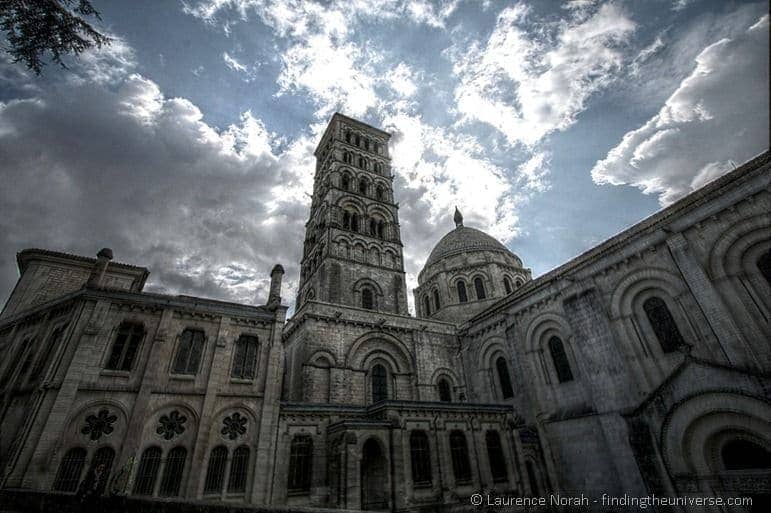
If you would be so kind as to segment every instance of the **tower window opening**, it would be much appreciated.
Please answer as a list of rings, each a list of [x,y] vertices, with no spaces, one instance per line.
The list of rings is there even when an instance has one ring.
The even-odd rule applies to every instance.
[[[351,223],[351,217],[349,212],[345,211],[343,213],[343,228],[346,229],[350,229]]]
[[[507,363],[504,357],[499,357],[496,361],[496,369],[498,374],[503,398],[507,399],[514,396]]]
[[[680,346],[685,343],[675,321],[665,302],[660,297],[649,297],[643,304],[643,308],[664,353],[669,353],[674,351]]]
[[[427,295],[423,298],[423,302],[424,312],[427,317],[431,314],[431,308],[430,301]]]
[[[374,309],[374,295],[372,289],[368,287],[362,288],[362,308],[370,310]]]
[[[451,402],[452,398],[450,385],[447,379],[444,378],[440,378],[437,383],[438,394],[440,402]]]
[[[511,282],[508,277],[504,277],[503,281],[506,294],[510,294],[512,291],[512,287]]]
[[[765,280],[771,285],[771,251],[768,251],[761,255],[757,262],[757,266]]]
[[[434,289],[433,292],[434,307],[434,311],[438,311],[440,309],[441,305],[440,300],[439,293],[437,289]]]
[[[455,477],[456,483],[466,483],[471,481],[471,469],[470,465],[466,438],[462,431],[456,430],[451,432],[450,437],[450,445],[452,460],[452,464]]]
[[[481,278],[477,277],[474,281],[475,290],[477,297],[478,300],[482,300],[486,298],[486,294],[484,286],[484,284]]]
[[[354,213],[354,214],[351,215],[351,222],[350,229],[353,231],[358,232],[359,230],[359,219],[358,215]]]
[[[376,236],[377,232],[377,223],[374,219],[370,219],[369,224],[369,232],[372,237]]]
[[[378,222],[377,229],[377,236],[382,239],[386,238],[385,237],[385,224],[382,220]]]
[[[554,336],[549,339],[548,345],[557,375],[559,383],[572,381],[574,379],[562,340],[558,336]]]
[[[367,191],[367,182],[365,179],[361,179],[359,182],[358,188],[358,192],[363,195],[366,195]]]
[[[468,298],[465,283],[462,281],[458,281],[456,285],[458,296],[459,301],[460,303],[464,303],[468,301]]]
[[[345,173],[342,177],[341,182],[341,187],[345,190],[349,190],[350,188],[350,177],[346,174]]]
[[[376,199],[382,201],[384,198],[384,190],[382,186],[377,186],[376,191]]]
[[[384,366],[380,364],[375,364],[372,369],[372,397],[373,403],[374,403],[388,399],[387,372]]]

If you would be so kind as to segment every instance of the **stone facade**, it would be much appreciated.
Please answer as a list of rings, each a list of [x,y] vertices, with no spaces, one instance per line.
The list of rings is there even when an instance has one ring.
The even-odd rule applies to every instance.
[[[771,494],[771,345],[771,155],[766,153],[556,269],[534,279],[522,260],[484,232],[466,226],[456,210],[456,228],[440,241],[427,260],[414,293],[417,317],[408,315],[398,211],[393,195],[387,133],[336,113],[316,150],[317,165],[295,314],[288,321],[281,300],[282,267],[273,268],[267,304],[255,306],[142,292],[148,270],[114,262],[108,249],[93,259],[38,249],[19,253],[20,279],[0,317],[0,456],[3,487],[72,492],[91,466],[109,461],[110,488],[126,496],[296,507],[405,511],[450,509],[465,504],[473,492],[522,496],[570,495],[753,496],[760,512]],[[744,506],[716,510],[748,511]]]

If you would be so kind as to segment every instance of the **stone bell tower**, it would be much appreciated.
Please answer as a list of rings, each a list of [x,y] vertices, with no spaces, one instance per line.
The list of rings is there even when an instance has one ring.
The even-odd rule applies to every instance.
[[[309,299],[372,310],[408,315],[406,287],[397,205],[394,201],[388,142],[391,134],[337,113],[332,118],[314,154],[317,158],[310,216],[306,228],[296,309],[300,309]]]

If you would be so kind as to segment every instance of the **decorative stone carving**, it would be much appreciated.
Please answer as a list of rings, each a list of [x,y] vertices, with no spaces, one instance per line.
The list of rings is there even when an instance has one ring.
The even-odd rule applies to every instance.
[[[107,409],[100,409],[96,415],[88,415],[85,420],[86,423],[81,430],[81,433],[85,435],[89,435],[90,440],[97,441],[104,435],[108,435],[114,431],[113,424],[117,419],[117,415],[111,414]]]
[[[162,436],[166,440],[170,440],[177,436],[182,434],[185,430],[185,424],[187,420],[186,416],[182,414],[177,410],[173,410],[167,415],[165,414],[160,417],[158,426],[156,430],[157,434]]]
[[[247,418],[243,416],[240,413],[236,412],[231,415],[223,419],[223,426],[220,433],[227,438],[233,440],[246,433]]]

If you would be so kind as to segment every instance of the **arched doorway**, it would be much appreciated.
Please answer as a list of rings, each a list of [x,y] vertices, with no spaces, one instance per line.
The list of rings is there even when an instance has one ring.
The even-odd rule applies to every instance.
[[[362,450],[361,471],[361,510],[384,510],[388,509],[388,497],[386,491],[388,481],[386,459],[381,446],[375,438],[370,438],[365,443]]]
[[[752,499],[752,505],[744,508],[750,513],[771,511],[771,494],[765,487],[754,484],[767,482],[771,474],[771,451],[758,443],[742,438],[732,438],[722,445],[720,452],[720,460],[724,469],[720,474],[720,478],[724,487],[737,491]]]

